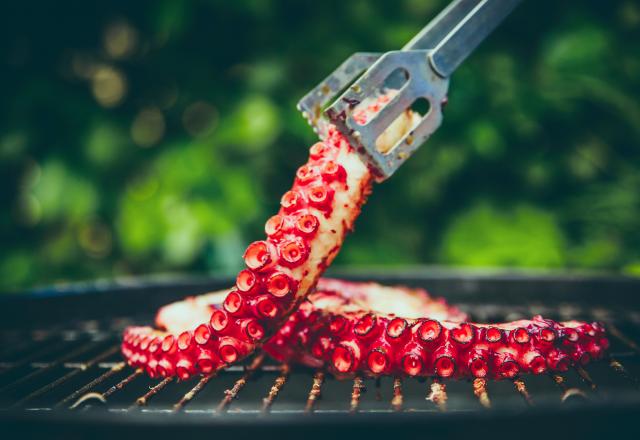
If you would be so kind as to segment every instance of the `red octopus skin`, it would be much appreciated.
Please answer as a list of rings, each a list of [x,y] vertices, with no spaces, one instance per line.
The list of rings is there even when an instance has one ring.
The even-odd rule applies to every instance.
[[[559,323],[537,316],[532,319],[500,324],[475,324],[467,322],[467,316],[441,299],[434,299],[421,289],[392,288],[370,283],[352,283],[335,280],[320,280],[317,289],[264,346],[265,351],[279,361],[300,364],[315,368],[325,367],[338,376],[361,374],[368,376],[393,375],[416,376],[511,378],[521,373],[541,374],[550,371],[564,371],[572,365],[581,365],[602,357],[609,345],[602,324],[573,321]],[[164,332],[147,327],[131,328],[125,333],[126,355],[132,365],[144,367],[151,373],[156,370],[148,365],[156,359],[149,345],[133,347],[135,340],[159,340],[173,333],[173,337],[191,328],[198,334],[197,322],[218,306],[226,292],[219,292],[186,300],[161,308],[155,322]],[[198,354],[206,357],[206,350]]]
[[[331,126],[324,139],[311,147],[308,162],[297,170],[292,188],[283,195],[279,212],[268,220],[265,225],[266,239],[250,243],[243,256],[246,268],[238,274],[235,289],[230,291],[222,307],[203,319],[194,331],[186,331],[177,336],[165,335],[161,340],[157,337],[140,337],[123,342],[122,351],[132,365],[144,365],[151,376],[178,376],[183,378],[217,369],[245,358],[281,327],[314,287],[318,279],[339,252],[345,236],[351,229],[372,187],[373,175],[341,133]],[[387,143],[399,139],[416,124],[418,116],[406,111],[390,126]],[[372,105],[370,112],[380,109]],[[149,346],[153,348],[152,352],[146,351]]]

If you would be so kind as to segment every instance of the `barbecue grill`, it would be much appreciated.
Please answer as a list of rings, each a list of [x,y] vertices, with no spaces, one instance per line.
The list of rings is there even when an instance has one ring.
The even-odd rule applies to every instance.
[[[509,321],[540,313],[554,319],[602,320],[608,328],[612,342],[609,359],[563,373],[538,376],[523,375],[512,381],[456,380],[383,378],[379,380],[362,377],[339,381],[323,371],[278,364],[258,354],[241,366],[233,366],[218,373],[182,382],[172,379],[149,379],[144,373],[124,365],[119,352],[119,337],[126,324],[150,322],[157,306],[191,295],[223,288],[233,283],[228,277],[172,280],[132,279],[114,283],[87,283],[0,297],[0,420],[4,431],[58,437],[89,435],[93,438],[148,435],[167,438],[185,435],[229,435],[254,438],[268,432],[280,436],[333,437],[341,434],[385,437],[403,432],[430,435],[445,433],[472,434],[505,432],[522,437],[564,433],[574,435],[635,433],[640,409],[640,299],[640,279],[601,276],[464,273],[423,268],[375,275],[369,272],[339,274],[345,278],[424,287],[435,294],[444,295],[479,321]]]

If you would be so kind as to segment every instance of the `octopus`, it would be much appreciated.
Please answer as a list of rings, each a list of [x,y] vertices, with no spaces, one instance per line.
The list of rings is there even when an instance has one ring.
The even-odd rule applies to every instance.
[[[423,289],[384,286],[374,283],[358,283],[321,278],[316,288],[276,333],[264,344],[263,351],[280,362],[326,369],[339,377],[358,375],[373,377],[382,375],[481,378],[503,379],[512,378],[521,373],[541,374],[549,372],[563,372],[573,365],[583,365],[602,357],[609,345],[602,324],[575,321],[557,322],[536,315],[532,319],[495,324],[478,324],[469,322],[467,315],[441,298],[434,298]],[[224,302],[230,291],[224,290],[186,299],[163,307],[157,312],[155,327],[131,327],[125,332],[123,349],[131,364],[143,368],[152,376],[166,376],[175,373],[184,380],[194,373],[184,365],[196,365],[196,372],[204,374],[212,371],[212,363],[201,361],[212,357],[204,334],[209,330],[199,322],[225,307]]]
[[[326,368],[337,376],[360,374],[371,376],[389,375],[490,378],[512,378],[521,373],[541,374],[550,371],[564,371],[572,365],[581,365],[602,357],[609,344],[602,324],[575,321],[557,322],[537,316],[527,320],[490,324],[469,322],[467,315],[440,298],[433,298],[425,290],[402,287],[387,287],[372,283],[356,283],[320,278],[338,253],[373,188],[375,173],[363,161],[344,136],[332,125],[322,140],[310,148],[308,161],[297,170],[292,187],[281,197],[279,212],[266,221],[264,239],[249,244],[243,256],[245,267],[237,275],[234,286],[227,290],[190,298],[161,308],[156,315],[156,326],[130,327],[124,331],[122,354],[131,366],[142,368],[152,377],[177,377],[184,379],[200,374],[207,374],[241,361],[260,348],[279,361],[319,368]],[[388,150],[417,124],[419,116],[408,111],[398,117],[381,138],[382,148]],[[361,108],[358,118],[365,124],[367,116],[380,110],[390,96],[384,95]]]

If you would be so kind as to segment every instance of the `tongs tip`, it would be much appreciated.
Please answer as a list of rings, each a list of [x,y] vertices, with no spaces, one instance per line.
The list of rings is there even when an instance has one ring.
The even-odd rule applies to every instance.
[[[388,52],[382,55],[374,53],[355,53],[298,103],[298,108],[320,138],[326,136],[330,123],[337,127],[381,180],[390,177],[397,169],[440,125],[442,118],[442,108],[446,102],[449,75],[521,0],[453,0],[445,9],[400,51]],[[427,100],[430,108],[414,125],[395,138],[389,139],[388,131],[404,112],[410,112],[413,105],[420,100]],[[354,115],[366,101],[388,91],[395,90],[392,97],[372,116],[364,122],[355,120]],[[388,146],[381,151],[378,141],[385,136]],[[400,86],[389,87],[388,82],[394,83],[398,78],[405,79]]]

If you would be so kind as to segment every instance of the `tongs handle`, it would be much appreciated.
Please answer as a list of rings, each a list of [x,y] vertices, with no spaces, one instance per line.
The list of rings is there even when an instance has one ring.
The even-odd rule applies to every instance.
[[[466,58],[498,25],[522,0],[454,0],[444,10],[410,41],[403,48],[403,50],[433,49],[429,57],[433,69],[442,77],[449,77],[453,72]]]

